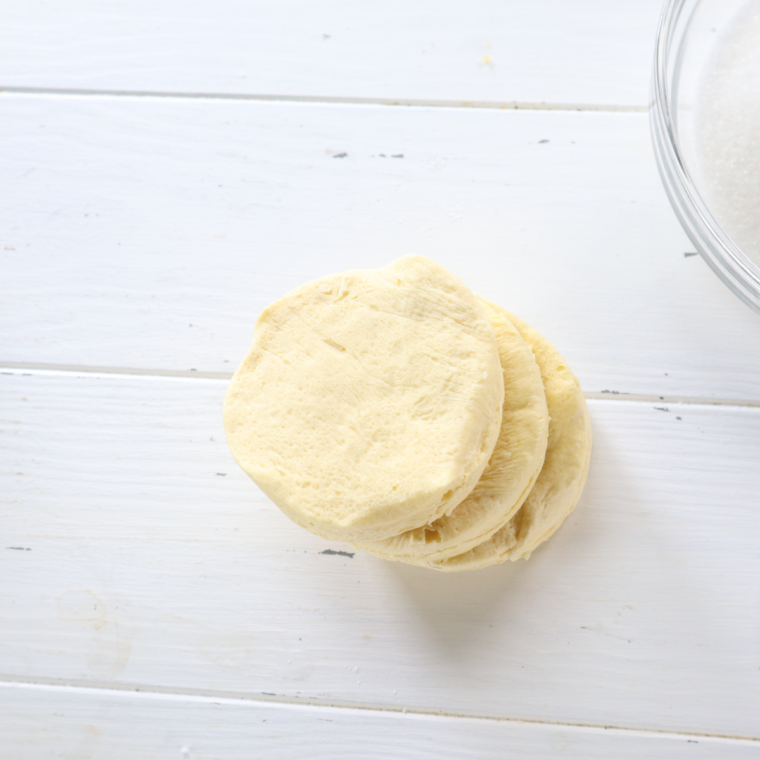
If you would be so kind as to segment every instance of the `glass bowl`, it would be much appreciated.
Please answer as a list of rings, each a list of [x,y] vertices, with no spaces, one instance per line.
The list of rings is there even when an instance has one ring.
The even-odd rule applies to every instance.
[[[695,173],[688,168],[696,164],[694,128],[694,114],[700,75],[717,35],[744,4],[746,0],[667,0],[661,16],[656,42],[650,113],[650,125],[656,161],[665,189],[677,216],[696,249],[726,285],[754,310],[760,312],[760,267],[744,254],[720,226],[708,208],[694,181]]]

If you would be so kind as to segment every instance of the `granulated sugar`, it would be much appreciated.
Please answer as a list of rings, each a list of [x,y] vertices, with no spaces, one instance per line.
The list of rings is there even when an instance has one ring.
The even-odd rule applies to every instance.
[[[760,265],[760,0],[750,0],[720,34],[702,73],[695,113],[695,131],[697,155],[694,178],[706,203],[720,225],[746,255]]]

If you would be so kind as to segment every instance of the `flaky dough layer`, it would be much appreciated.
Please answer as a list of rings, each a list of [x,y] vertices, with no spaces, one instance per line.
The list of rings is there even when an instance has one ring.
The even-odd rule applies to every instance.
[[[533,488],[519,511],[494,535],[469,551],[428,565],[440,570],[451,571],[476,569],[503,562],[528,557],[533,550],[556,531],[578,502],[584,486],[590,460],[592,437],[588,408],[578,382],[561,356],[547,340],[523,321],[510,314],[510,319],[534,351],[543,379],[550,418],[548,443],[544,464]]]
[[[502,527],[521,506],[532,488],[543,464],[547,445],[549,419],[542,377],[532,351],[502,308],[484,301],[490,319],[495,331],[504,381],[504,402],[500,432],[488,465],[474,489],[453,511],[432,523],[385,540],[357,545],[382,558],[420,564],[433,560],[439,561],[464,552],[482,542]]]

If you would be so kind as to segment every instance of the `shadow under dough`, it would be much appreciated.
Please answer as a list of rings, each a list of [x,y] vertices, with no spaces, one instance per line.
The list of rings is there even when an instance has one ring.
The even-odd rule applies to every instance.
[[[595,440],[587,487],[577,507],[553,537],[535,550],[529,560],[510,561],[480,570],[446,573],[396,562],[378,561],[399,590],[399,594],[413,610],[412,614],[448,656],[466,659],[477,654],[485,633],[495,633],[505,646],[509,646],[511,631],[525,625],[526,616],[532,618],[537,614],[536,606],[543,603],[551,607],[554,594],[584,594],[583,576],[587,573],[604,573],[605,564],[605,529],[617,525],[618,520],[603,512],[625,507],[612,501],[606,484],[614,481],[616,494],[625,494],[625,501],[635,500],[636,486],[626,474],[624,463],[605,424],[597,424],[594,430]],[[538,617],[551,620],[551,608],[546,614]]]

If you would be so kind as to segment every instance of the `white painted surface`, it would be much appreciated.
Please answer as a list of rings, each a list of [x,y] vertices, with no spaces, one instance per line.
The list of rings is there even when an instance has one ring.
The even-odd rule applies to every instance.
[[[659,0],[503,0],[472,0],[466,4],[452,0],[368,0],[358,5],[347,0],[256,0],[192,0],[179,5],[169,0],[119,0],[107,3],[79,0],[62,3],[22,0],[4,0],[0,40],[0,86],[51,87],[196,93],[264,94],[425,100],[507,102],[515,101],[647,106],[654,35],[661,4]]]
[[[323,551],[351,551],[348,546],[322,540],[293,525],[271,505],[233,463],[224,442],[219,414],[225,381],[176,378],[74,376],[62,373],[0,375],[4,401],[1,444],[6,486],[3,496],[0,604],[0,674],[189,689],[313,701],[760,738],[760,555],[760,512],[757,508],[760,409],[684,404],[661,410],[640,402],[590,401],[596,445],[586,491],[574,517],[529,561],[454,576],[382,561],[360,552],[352,558]]]
[[[691,248],[667,202],[654,166],[645,114],[438,109],[188,100],[0,95],[1,172],[10,179],[0,189],[5,224],[1,240],[3,361],[230,372],[246,352],[256,315],[268,303],[307,279],[350,268],[381,265],[404,253],[423,253],[451,268],[476,291],[519,314],[556,343],[587,390],[760,400],[760,342],[760,320],[727,290],[698,257],[683,257]]]
[[[692,251],[665,199],[651,157],[645,107],[658,0],[437,3],[255,2],[51,2],[8,0],[0,27],[0,87],[159,92],[161,97],[0,95],[0,362],[66,365],[74,372],[23,371],[0,375],[0,683],[0,755],[16,758],[299,757],[760,758],[760,471],[760,321],[724,288]],[[263,305],[310,277],[355,266],[374,266],[411,251],[436,257],[480,293],[520,313],[558,345],[588,391],[752,400],[742,407],[592,399],[595,448],[588,488],[574,517],[528,562],[455,577],[383,562],[324,542],[291,525],[232,463],[219,424],[224,380],[156,376],[161,371],[229,374],[246,349],[254,319]],[[544,103],[548,110],[379,106],[366,101],[475,104]],[[136,376],[81,374],[81,365],[131,369]],[[557,110],[563,104],[588,104],[611,112]],[[256,102],[248,97],[282,96],[295,102]]]
[[[261,759],[316,760],[341,758],[375,760],[394,758],[452,760],[464,757],[599,760],[703,760],[748,760],[758,758],[760,743],[685,735],[667,735],[606,729],[381,712],[373,710],[331,709],[243,700],[24,685],[0,685],[0,714],[10,716],[2,747],[8,757],[48,760],[52,748],[67,748],[67,757],[150,760],[160,758],[237,760]]]

